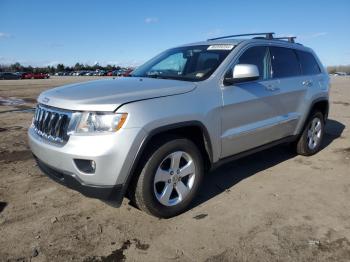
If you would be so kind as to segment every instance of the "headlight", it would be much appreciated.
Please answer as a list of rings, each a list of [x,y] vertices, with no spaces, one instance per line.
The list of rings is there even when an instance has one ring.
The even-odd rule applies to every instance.
[[[79,114],[76,118],[76,122],[75,127],[71,128],[74,129],[69,131],[72,133],[94,133],[113,132],[117,131],[122,127],[125,122],[127,117],[127,113],[110,113],[88,112],[79,113]]]

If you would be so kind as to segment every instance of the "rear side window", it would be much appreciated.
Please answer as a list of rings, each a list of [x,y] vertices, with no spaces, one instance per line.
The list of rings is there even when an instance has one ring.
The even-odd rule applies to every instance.
[[[238,64],[249,64],[256,65],[259,71],[260,79],[268,79],[270,74],[270,68],[269,57],[268,48],[263,46],[258,46],[247,49],[239,58]]]
[[[270,47],[271,56],[272,72],[273,78],[277,78],[290,77],[297,76],[301,74],[300,69],[300,65],[295,52],[293,49],[280,47]]]
[[[304,75],[308,75],[319,74],[321,71],[319,66],[316,60],[312,54],[308,52],[302,51],[296,50],[301,66],[302,74]]]

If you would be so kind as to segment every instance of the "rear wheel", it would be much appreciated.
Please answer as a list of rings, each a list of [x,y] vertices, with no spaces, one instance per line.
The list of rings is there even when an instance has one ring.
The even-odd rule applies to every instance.
[[[141,210],[158,217],[169,218],[177,215],[183,212],[188,208],[196,194],[203,176],[203,164],[201,154],[193,142],[184,138],[177,138],[173,139],[168,139],[158,143],[149,150],[145,157],[144,164],[136,182],[133,195],[133,199],[135,203]]]
[[[318,111],[314,111],[310,116],[306,124],[302,134],[296,144],[296,152],[301,155],[309,156],[317,153],[320,149],[322,142],[324,134],[324,117],[322,113]]]

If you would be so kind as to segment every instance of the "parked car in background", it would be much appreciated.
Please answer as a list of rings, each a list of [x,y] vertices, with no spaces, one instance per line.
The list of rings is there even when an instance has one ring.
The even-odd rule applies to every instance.
[[[119,70],[115,70],[111,71],[111,76],[118,76],[118,74]]]
[[[125,71],[125,69],[118,69],[120,70],[116,70],[116,75],[118,76],[122,76],[122,75]]]
[[[32,79],[33,78],[33,74],[31,73],[22,73],[20,77],[22,79]]]
[[[78,71],[74,74],[77,76],[82,76],[87,72],[85,71]]]
[[[345,72],[336,72],[335,71],[334,76],[346,76],[349,75]]]
[[[100,76],[106,76],[107,74],[107,72],[103,70],[100,70],[97,75]]]
[[[17,75],[17,74],[9,72],[1,72],[0,75],[0,80],[16,80],[21,78],[21,76]]]
[[[33,76],[34,79],[45,79],[49,78],[49,75],[45,73],[34,73]]]
[[[128,69],[124,71],[121,75],[121,76],[125,77],[130,76],[130,75],[133,71],[133,69]]]

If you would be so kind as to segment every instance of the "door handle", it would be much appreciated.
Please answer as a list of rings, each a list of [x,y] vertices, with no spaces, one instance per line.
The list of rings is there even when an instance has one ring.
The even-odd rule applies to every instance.
[[[309,87],[313,85],[312,81],[310,80],[306,80],[302,82],[303,85]]]

